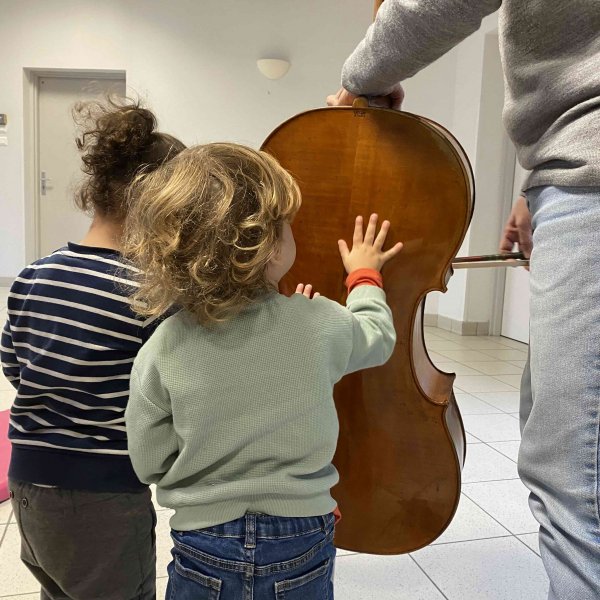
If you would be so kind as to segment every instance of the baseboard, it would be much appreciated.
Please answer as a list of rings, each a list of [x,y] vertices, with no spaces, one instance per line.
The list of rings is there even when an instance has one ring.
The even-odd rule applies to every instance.
[[[438,315],[436,314],[429,314],[425,313],[424,316],[424,326],[435,327],[437,327],[438,319]]]
[[[440,315],[430,314],[426,314],[424,321],[425,326],[437,327],[464,336],[485,336],[489,335],[490,325],[488,321],[482,322],[477,322],[461,321]]]

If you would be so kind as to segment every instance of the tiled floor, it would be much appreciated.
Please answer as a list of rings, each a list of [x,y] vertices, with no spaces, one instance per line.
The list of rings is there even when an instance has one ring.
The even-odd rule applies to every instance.
[[[508,339],[493,337],[463,337],[438,329],[426,328],[426,338],[433,359],[442,370],[457,372],[456,393],[468,435],[468,453],[463,475],[463,492],[457,514],[447,531],[429,547],[409,555],[397,556],[376,556],[339,552],[336,567],[336,597],[343,600],[546,600],[548,584],[538,551],[536,524],[528,509],[526,490],[518,478],[516,464],[519,441],[518,404],[518,382],[526,357],[526,346]],[[8,503],[0,504],[0,600],[28,600],[38,598],[36,582],[19,561],[19,534]],[[158,507],[158,598],[164,598],[166,565],[169,561],[170,543],[168,521],[171,512]],[[10,385],[0,377],[0,410],[9,407],[12,396]],[[5,320],[5,295],[0,289],[0,319]]]

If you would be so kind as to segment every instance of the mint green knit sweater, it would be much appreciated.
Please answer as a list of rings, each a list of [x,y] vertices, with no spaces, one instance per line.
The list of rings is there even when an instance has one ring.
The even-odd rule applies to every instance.
[[[322,297],[310,300],[298,293],[289,298],[275,292],[231,321],[209,330],[195,323],[183,311],[167,319],[140,351],[132,372],[130,398],[126,414],[130,454],[136,472],[142,481],[156,484],[159,504],[176,510],[170,525],[177,530],[190,530],[220,524],[243,516],[248,511],[296,517],[326,514],[336,507],[329,490],[339,479],[332,462],[338,435],[338,422],[332,394],[334,384],[346,373],[383,364],[390,357],[395,343],[395,330],[383,290],[373,286],[359,286],[349,294],[346,307]]]

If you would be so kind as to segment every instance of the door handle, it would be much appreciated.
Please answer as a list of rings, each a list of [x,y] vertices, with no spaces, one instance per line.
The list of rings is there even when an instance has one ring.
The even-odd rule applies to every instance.
[[[47,177],[47,175],[45,171],[41,171],[40,180],[40,191],[41,195],[46,195],[47,189],[52,187],[48,184],[52,181],[52,179]]]

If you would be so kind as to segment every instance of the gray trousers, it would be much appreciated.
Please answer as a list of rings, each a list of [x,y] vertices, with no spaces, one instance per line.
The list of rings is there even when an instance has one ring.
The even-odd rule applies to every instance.
[[[600,433],[600,188],[537,187],[526,193],[533,219],[533,253],[531,259],[531,289],[530,358],[523,377],[521,395],[521,414],[522,440],[519,457],[519,474],[530,491],[530,507],[540,526],[540,551],[550,582],[549,600],[598,600],[600,596],[600,503],[599,499]]]
[[[155,600],[155,530],[156,518],[149,490],[139,493],[100,493],[40,487],[25,483],[10,481],[9,486],[14,511],[21,535],[21,559],[40,583],[42,600]]]

